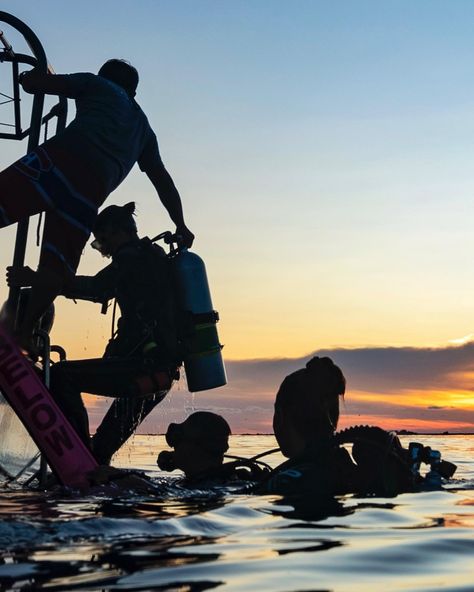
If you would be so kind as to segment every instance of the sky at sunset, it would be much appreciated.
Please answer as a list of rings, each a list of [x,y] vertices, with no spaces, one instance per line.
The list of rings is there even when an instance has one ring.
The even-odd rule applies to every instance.
[[[314,354],[331,356],[345,373],[348,384],[340,426],[369,422],[393,429],[429,431],[474,431],[474,234],[474,40],[472,34],[474,2],[459,0],[376,1],[182,0],[20,1],[5,7],[36,31],[56,72],[95,71],[110,57],[127,58],[138,68],[141,78],[137,98],[157,134],[162,157],[181,194],[188,226],[196,235],[194,250],[205,259],[216,309],[220,312],[219,331],[230,384],[212,392],[189,394],[183,379],[144,425],[143,431],[163,431],[170,420],[182,419],[191,409],[210,409],[225,415],[235,432],[271,432],[272,403],[277,387],[287,373],[300,367]],[[102,316],[98,305],[58,300],[53,340],[66,348],[70,358],[100,356],[110,334],[111,315]],[[140,234],[154,236],[171,225],[147,178],[135,167],[122,186],[109,197],[107,204],[137,201]],[[14,228],[0,230],[0,269],[11,263]],[[25,144],[1,140],[0,166],[4,167],[26,151]],[[87,246],[78,272],[93,274],[107,262]],[[11,91],[9,64],[0,64],[0,92]],[[94,426],[100,420],[105,401],[88,398]],[[34,267],[37,261],[33,222],[27,262]],[[20,39],[6,25],[3,30],[16,49],[26,51]],[[10,119],[9,105],[0,106],[0,122]],[[6,298],[6,287],[0,284],[0,300]]]

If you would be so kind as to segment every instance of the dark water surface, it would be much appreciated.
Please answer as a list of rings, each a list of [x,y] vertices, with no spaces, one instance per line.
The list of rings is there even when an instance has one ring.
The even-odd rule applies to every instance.
[[[156,453],[164,448],[162,436],[138,436],[116,461],[117,465],[141,468],[168,487],[161,499],[129,494],[117,499],[103,494],[84,498],[0,488],[0,590],[80,590],[97,591],[120,590],[266,590],[297,591],[301,590],[380,591],[474,591],[474,436],[420,436],[415,439],[441,450],[444,458],[459,465],[455,478],[444,490],[402,495],[395,498],[357,498],[349,495],[321,503],[311,499],[295,505],[276,496],[259,497],[247,495],[195,492],[191,495],[172,485],[155,466]],[[233,436],[231,452],[249,456],[275,446],[273,436]],[[271,456],[271,465],[279,464],[281,456]]]

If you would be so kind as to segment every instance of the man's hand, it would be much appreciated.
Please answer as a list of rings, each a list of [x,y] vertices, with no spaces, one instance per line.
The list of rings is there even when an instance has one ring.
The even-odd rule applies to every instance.
[[[64,75],[58,75],[40,71],[37,67],[31,70],[20,73],[19,81],[24,91],[30,94],[41,93],[66,96],[73,99],[76,93],[70,87],[69,77]]]
[[[6,279],[9,287],[23,287],[28,286],[28,287],[33,285],[36,277],[36,272],[30,268],[26,266],[24,267],[16,268],[9,266],[11,267],[7,267]]]
[[[191,247],[194,241],[195,235],[185,226],[181,226],[176,228],[176,234],[178,238],[179,236],[178,244],[187,248]]]
[[[38,82],[44,78],[45,74],[36,68],[30,69],[32,70],[22,72],[19,76],[19,82],[25,92],[29,93],[33,93]]]
[[[107,484],[114,480],[116,478],[120,478],[124,476],[126,472],[122,470],[117,468],[104,465],[100,465],[88,473],[88,477],[90,485],[95,486],[99,486]]]
[[[90,486],[107,486],[111,485],[117,492],[132,491],[139,493],[156,493],[157,489],[150,480],[135,473],[129,471],[108,466],[101,465],[87,474]]]

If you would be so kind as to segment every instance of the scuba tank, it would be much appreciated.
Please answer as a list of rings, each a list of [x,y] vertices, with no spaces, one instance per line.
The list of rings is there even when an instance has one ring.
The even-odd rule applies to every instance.
[[[179,309],[184,318],[187,333],[183,341],[184,349],[183,358],[189,391],[194,392],[215,388],[225,385],[227,381],[216,324],[219,320],[218,313],[213,308],[204,262],[199,256],[183,248],[172,259],[172,269]]]
[[[227,381],[225,369],[221,351],[223,346],[220,344],[216,325],[219,319],[218,313],[213,309],[212,301],[204,262],[199,256],[185,248],[172,248],[177,238],[169,232],[165,232],[152,239],[152,243],[162,238],[170,247],[170,260],[175,291],[180,329],[180,340],[182,347],[182,355],[189,391],[196,392],[215,388],[225,385]]]

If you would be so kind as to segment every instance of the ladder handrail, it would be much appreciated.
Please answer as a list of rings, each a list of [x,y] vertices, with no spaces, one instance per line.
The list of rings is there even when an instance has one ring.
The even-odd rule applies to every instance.
[[[32,66],[45,73],[51,71],[43,46],[34,32],[21,20],[7,12],[0,11],[0,23],[5,23],[17,30],[24,38],[34,56],[16,53],[1,31],[2,43],[4,48],[0,53],[0,61],[11,61],[13,66],[14,86],[18,84],[18,64],[24,63]],[[57,112],[52,115],[51,112],[43,117],[44,93],[35,93],[33,98],[30,122],[29,128],[23,132],[17,129],[15,135],[0,134],[0,138],[22,139],[28,135],[27,152],[31,151],[38,146],[40,139],[41,127],[44,122],[49,120],[54,115],[58,116],[56,131],[59,131],[65,127],[67,114],[67,97],[60,97]],[[20,267],[24,265],[28,233],[29,219],[19,221],[16,236],[13,259],[13,267]],[[19,294],[19,288],[10,288],[8,300],[15,310],[18,302]]]

